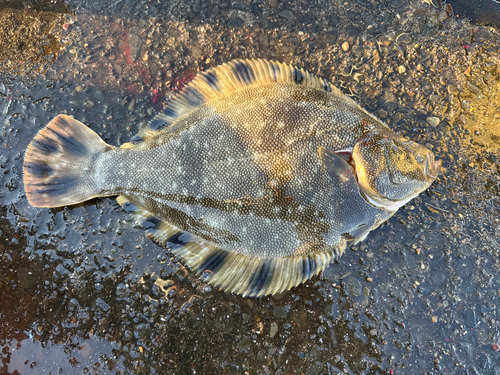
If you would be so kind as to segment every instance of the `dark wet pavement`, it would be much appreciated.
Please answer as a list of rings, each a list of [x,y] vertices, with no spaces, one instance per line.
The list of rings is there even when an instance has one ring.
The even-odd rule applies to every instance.
[[[67,373],[268,374],[358,374],[409,373],[500,374],[499,334],[500,296],[499,266],[500,77],[499,30],[451,18],[447,12],[417,1],[285,2],[280,1],[167,3],[128,1],[62,3],[37,9],[34,3],[0,8],[2,40],[0,58],[0,316],[1,374]],[[149,240],[112,198],[95,200],[76,206],[54,209],[36,209],[27,204],[22,181],[23,152],[37,131],[59,113],[70,114],[100,134],[109,144],[118,145],[127,141],[162,108],[162,103],[198,72],[234,58],[258,57],[293,63],[331,81],[396,130],[433,149],[448,171],[426,192],[399,210],[397,214],[327,269],[322,276],[281,295],[250,300],[212,289],[170,257],[168,251]]]

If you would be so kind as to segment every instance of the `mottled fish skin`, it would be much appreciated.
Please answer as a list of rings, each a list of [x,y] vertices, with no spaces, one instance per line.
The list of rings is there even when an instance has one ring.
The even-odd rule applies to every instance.
[[[93,197],[119,195],[118,200],[125,210],[138,218],[151,237],[162,243],[169,242],[175,245],[172,251],[197,273],[211,275],[209,282],[225,290],[249,296],[258,296],[282,292],[316,275],[344,251],[347,241],[362,241],[369,232],[391,217],[401,205],[428,187],[436,177],[440,167],[429,150],[403,138],[328,83],[302,70],[283,64],[259,60],[237,60],[201,74],[152,121],[149,127],[139,134],[142,144],[126,144],[119,148],[107,145],[85,126],[68,116],[59,115],[37,135],[27,151],[25,162],[25,185],[28,198],[35,207],[50,207],[77,203]],[[335,152],[353,150],[351,164]]]
[[[373,223],[376,216],[389,217],[387,212],[373,207],[360,195],[355,175],[343,184],[337,184],[323,167],[318,155],[318,147],[334,150],[350,147],[369,129],[359,126],[363,114],[358,108],[345,106],[341,98],[313,89],[305,89],[293,83],[285,84],[269,83],[250,87],[209,102],[184,119],[173,134],[166,130],[148,140],[138,149],[117,149],[102,155],[98,162],[99,180],[102,184],[99,188],[115,195],[119,194],[179,228],[221,245],[229,246],[233,251],[266,257],[292,256],[299,248],[311,242],[318,242],[324,245],[334,245],[343,240],[341,236],[361,224]]]

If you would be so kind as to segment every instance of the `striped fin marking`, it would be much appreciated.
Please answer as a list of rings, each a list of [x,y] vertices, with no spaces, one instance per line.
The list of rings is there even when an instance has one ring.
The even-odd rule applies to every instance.
[[[116,198],[118,203],[121,205],[124,211],[132,215],[146,231],[148,238],[154,237],[159,242],[163,244],[166,238],[170,237],[175,232],[179,232],[179,230],[170,225],[168,225],[160,219],[154,216],[155,215],[132,202],[128,200],[125,196],[121,195]]]
[[[170,101],[165,109],[159,113],[149,124],[147,129],[156,131],[168,127],[176,121],[192,112],[202,105],[211,100],[227,94],[232,91],[252,85],[274,82],[279,83],[294,83],[344,96],[339,90],[333,87],[326,81],[310,73],[287,64],[258,59],[246,60],[237,59],[225,64],[220,65],[200,74],[179,94]]]
[[[101,195],[100,191],[96,189],[93,181],[94,171],[93,159],[103,151],[114,147],[107,144],[94,132],[82,123],[67,115],[58,115],[53,119],[42,129],[38,132],[26,150],[24,159],[23,174],[24,186],[27,197],[31,205],[35,207],[57,207],[71,205],[82,202]]]
[[[308,280],[323,271],[329,263],[342,254],[345,247],[345,241],[332,249],[327,249],[315,253],[283,258],[264,258],[250,256],[232,251],[207,242],[199,237],[183,231],[155,217],[149,212],[138,206],[122,195],[116,199],[126,212],[131,213],[141,224],[146,229],[148,238],[152,238],[163,245],[170,243],[175,245],[171,251],[177,257],[189,268],[198,275],[205,274],[209,275],[208,283],[225,291],[234,293],[249,297],[257,297],[284,292]]]
[[[253,257],[242,254],[208,246],[201,241],[195,246],[188,244],[185,248],[174,249],[173,253],[180,257],[189,268],[198,274],[211,273],[209,283],[223,290],[249,297],[257,297],[276,294],[286,291],[300,284],[305,282],[325,269],[327,265],[340,255],[346,247],[339,246],[331,250],[313,254],[283,258],[267,258]],[[198,256],[197,252],[204,253]]]

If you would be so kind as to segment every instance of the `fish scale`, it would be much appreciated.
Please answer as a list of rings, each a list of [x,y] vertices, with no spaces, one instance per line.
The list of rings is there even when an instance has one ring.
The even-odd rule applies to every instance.
[[[26,152],[24,171],[25,190],[30,203],[37,207],[51,207],[75,204],[92,198],[118,195],[118,203],[141,223],[148,236],[161,244],[171,244],[171,252],[210,283],[224,290],[248,296],[259,296],[283,292],[315,276],[343,252],[348,242],[357,243],[394,214],[398,208],[427,188],[442,169],[430,150],[402,137],[327,82],[303,70],[284,64],[260,60],[236,60],[201,74],[139,133],[134,144],[127,143],[118,148],[106,144],[87,127],[69,116],[59,115],[37,134]],[[351,155],[342,157],[337,152]]]

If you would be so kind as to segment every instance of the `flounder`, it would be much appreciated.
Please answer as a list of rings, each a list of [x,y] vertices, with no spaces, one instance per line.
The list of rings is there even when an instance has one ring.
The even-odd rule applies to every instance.
[[[283,292],[304,282],[320,272],[344,251],[347,243],[362,241],[369,232],[391,217],[397,209],[429,187],[441,171],[441,161],[436,162],[430,150],[396,133],[326,81],[290,65],[262,60],[236,60],[201,73],[152,120],[133,143],[126,143],[119,148],[105,143],[96,133],[70,116],[59,115],[35,136],[27,149],[24,164],[24,185],[29,202],[36,207],[53,207],[71,205],[97,197],[115,196],[125,211],[134,215],[157,243],[171,245],[171,252],[187,266],[218,288],[246,296],[261,296]]]

